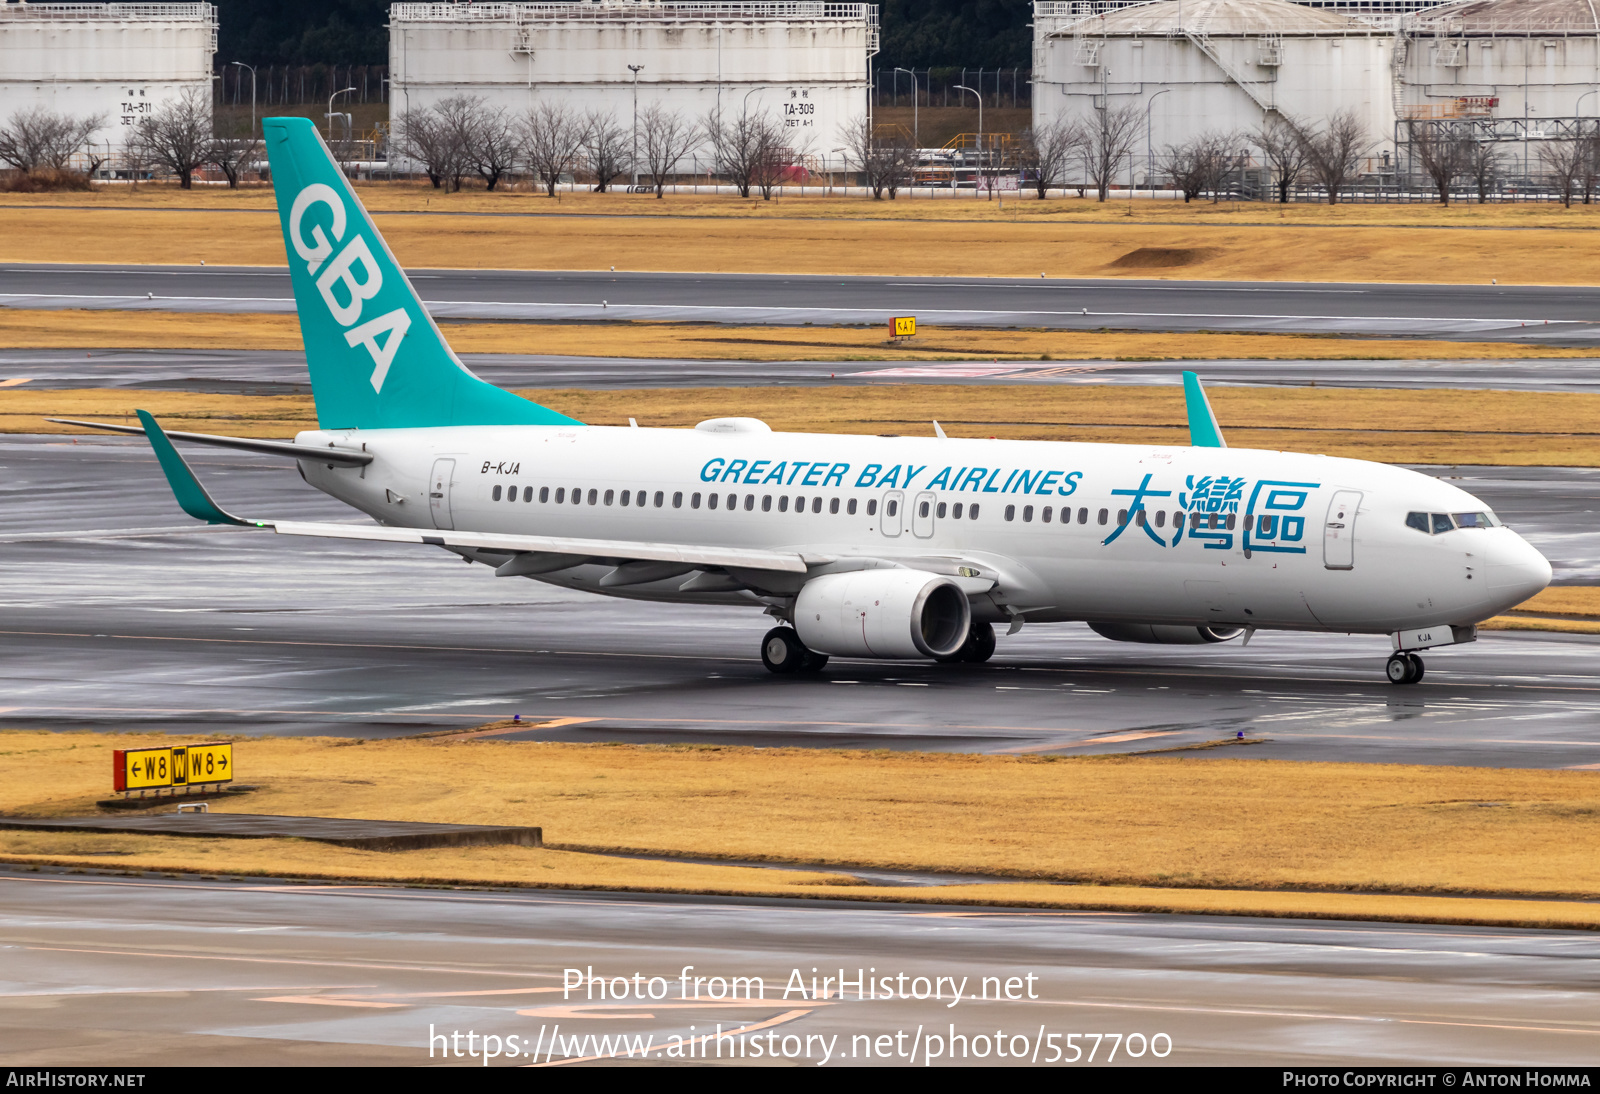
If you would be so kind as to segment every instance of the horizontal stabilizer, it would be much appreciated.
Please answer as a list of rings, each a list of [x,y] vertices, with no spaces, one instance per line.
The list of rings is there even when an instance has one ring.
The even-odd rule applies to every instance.
[[[346,466],[361,466],[373,461],[372,455],[347,449],[331,448],[325,449],[288,442],[220,436],[177,431],[163,431],[165,436],[170,439],[271,455],[286,456],[297,459],[309,459]],[[83,427],[137,436],[147,436],[146,428],[68,419],[46,418],[49,422]]]

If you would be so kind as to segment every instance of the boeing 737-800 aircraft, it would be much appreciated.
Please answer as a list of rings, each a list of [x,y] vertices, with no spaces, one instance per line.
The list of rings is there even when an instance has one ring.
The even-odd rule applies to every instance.
[[[1173,643],[1222,642],[1265,628],[1390,635],[1389,680],[1414,684],[1424,671],[1416,650],[1473,640],[1478,622],[1530,597],[1550,581],[1550,564],[1476,498],[1451,485],[1402,468],[1325,456],[1227,448],[1198,380],[1186,373],[1191,446],[954,439],[883,437],[776,433],[756,419],[719,418],[688,429],[591,427],[479,380],[457,360],[308,119],[278,118],[263,123],[320,427],[285,443],[166,432],[142,411],[143,429],[76,423],[148,436],[182,508],[197,519],[272,529],[280,534],[430,544],[512,576],[620,597],[752,606],[780,622],[762,641],[761,658],[773,673],[817,671],[830,656],[985,661],[995,649],[995,627],[1083,621],[1110,640]],[[209,498],[168,438],[293,457],[307,482],[375,519],[373,526],[235,518]]]

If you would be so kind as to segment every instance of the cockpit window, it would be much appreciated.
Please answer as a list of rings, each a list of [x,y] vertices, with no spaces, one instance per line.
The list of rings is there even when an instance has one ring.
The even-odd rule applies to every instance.
[[[1480,528],[1499,527],[1502,523],[1492,511],[1449,514],[1413,512],[1407,513],[1406,526],[1430,534],[1440,534],[1460,528]]]

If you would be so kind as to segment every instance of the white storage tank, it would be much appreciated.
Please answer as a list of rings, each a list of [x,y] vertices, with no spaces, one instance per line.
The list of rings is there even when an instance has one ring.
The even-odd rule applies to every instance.
[[[868,110],[869,60],[878,50],[877,5],[789,0],[781,2],[675,2],[671,0],[576,0],[566,3],[397,3],[390,6],[391,111],[397,116],[456,94],[482,96],[492,105],[520,112],[542,101],[558,100],[578,111],[608,110],[624,125],[632,125],[635,91],[640,112],[655,102],[698,121],[719,106],[728,117],[746,108],[781,116],[794,135],[793,148],[824,156],[843,143],[843,127]]]
[[[1404,21],[1403,63],[1397,66],[1404,112],[1410,116],[1438,118],[1470,117],[1525,118],[1536,124],[1542,119],[1600,116],[1600,19],[1591,0],[1465,0],[1408,16]]]
[[[198,89],[209,97],[217,31],[217,10],[211,3],[137,4],[5,4],[0,7],[0,121],[36,106],[74,116],[105,115],[106,125],[92,137],[97,148],[115,153],[139,118],[188,90]]]
[[[1393,31],[1372,20],[1280,0],[1162,0],[1086,14],[1087,3],[1041,1],[1035,4],[1033,123],[1041,126],[1064,114],[1087,115],[1106,102],[1114,109],[1135,103],[1149,111],[1149,145],[1158,161],[1162,149],[1208,132],[1253,130],[1274,112],[1316,125],[1341,108],[1357,111],[1375,142],[1391,146],[1395,111],[1391,70]],[[1142,180],[1146,169],[1146,141],[1141,134],[1134,173]]]

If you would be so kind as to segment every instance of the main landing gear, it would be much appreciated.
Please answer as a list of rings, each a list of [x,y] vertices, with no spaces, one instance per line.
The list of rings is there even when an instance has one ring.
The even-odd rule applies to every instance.
[[[946,663],[983,663],[991,658],[996,648],[996,638],[993,626],[986,622],[973,621],[970,626],[967,636],[962,646],[951,655],[938,659]]]
[[[1425,668],[1422,660],[1416,653],[1396,652],[1388,660],[1385,670],[1387,677],[1392,684],[1415,684],[1423,679]]]
[[[777,674],[813,674],[819,672],[829,661],[828,655],[814,652],[804,646],[795,630],[784,625],[770,630],[762,640],[761,653],[764,665],[771,672]]]

